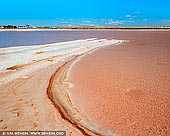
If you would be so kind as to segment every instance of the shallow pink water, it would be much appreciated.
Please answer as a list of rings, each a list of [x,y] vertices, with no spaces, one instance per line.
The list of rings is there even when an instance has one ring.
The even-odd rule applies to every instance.
[[[120,135],[130,136],[135,135],[140,135],[144,136],[149,135],[153,136],[170,135],[170,63],[170,32],[131,32],[127,33],[126,38],[124,34],[117,36],[119,39],[129,39],[132,41],[118,46],[114,46],[99,50],[92,54],[86,56],[77,63],[76,63],[71,71],[70,81],[75,85],[70,91],[73,102],[78,108],[88,116],[91,121],[104,128]]]

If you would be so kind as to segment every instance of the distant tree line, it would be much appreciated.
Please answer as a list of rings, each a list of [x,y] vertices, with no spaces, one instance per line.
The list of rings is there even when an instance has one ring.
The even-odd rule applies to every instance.
[[[0,28],[7,29],[11,29],[24,28],[31,28],[30,25],[21,26],[20,24],[20,26],[12,25],[2,25],[4,26],[0,26]]]
[[[18,26],[9,25],[5,26],[4,24],[3,28],[6,29],[16,29],[17,27]]]

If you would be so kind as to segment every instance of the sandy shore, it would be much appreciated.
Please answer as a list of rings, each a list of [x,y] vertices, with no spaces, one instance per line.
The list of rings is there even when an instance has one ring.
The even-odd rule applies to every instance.
[[[130,42],[121,44],[121,45],[98,50],[94,53],[87,55],[75,64],[72,70],[68,81],[75,85],[73,86],[69,92],[73,102],[80,111],[86,114],[89,120],[103,128],[119,135],[128,136],[135,136],[139,135],[144,136],[148,135],[153,136],[166,136],[170,135],[170,48],[169,44],[168,35],[161,39],[162,34],[150,32],[151,33],[146,32],[142,35],[141,33],[133,34]]]
[[[94,38],[92,39],[87,39],[48,45],[29,47],[16,47],[0,49],[1,53],[0,55],[2,59],[0,60],[1,64],[0,79],[0,130],[5,131],[18,130],[16,131],[27,130],[44,131],[46,130],[51,131],[58,130],[62,131],[66,131],[67,135],[79,136],[82,135],[108,135],[112,136],[113,134],[105,130],[100,128],[94,124],[89,121],[82,113],[79,113],[77,108],[72,103],[67,89],[69,89],[71,85],[65,81],[67,77],[68,70],[72,63],[76,60],[81,56],[93,51],[99,48],[110,45],[123,43],[121,40],[114,40],[98,39]]]

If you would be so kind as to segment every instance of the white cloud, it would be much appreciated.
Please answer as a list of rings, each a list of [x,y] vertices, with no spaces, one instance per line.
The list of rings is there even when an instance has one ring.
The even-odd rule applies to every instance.
[[[92,21],[88,20],[86,20],[82,22],[86,23],[90,23]]]
[[[70,22],[65,22],[67,21],[61,23],[67,24]]]
[[[135,17],[136,18],[138,16],[132,16],[134,15],[127,14],[126,17],[127,19],[133,21]]]
[[[129,15],[128,18],[124,19],[125,20],[120,19],[116,20],[117,19],[113,20],[115,19],[76,19],[78,20],[74,19],[58,19],[57,24],[59,26],[110,26],[125,25],[130,25],[134,22],[135,22],[132,15]]]
[[[122,22],[118,20],[107,19],[109,20],[105,19],[107,20],[103,20],[105,25],[117,25],[122,24]]]
[[[107,20],[105,23],[105,25],[122,25],[128,23],[132,23],[136,21],[132,20],[114,20],[116,21],[111,20]]]
[[[123,23],[120,21],[109,21],[109,22],[105,24],[110,25],[118,25]]]
[[[94,24],[90,24],[82,23],[79,25],[84,26],[96,26]]]
[[[128,18],[132,17],[132,16],[128,14],[128,15],[125,16]]]

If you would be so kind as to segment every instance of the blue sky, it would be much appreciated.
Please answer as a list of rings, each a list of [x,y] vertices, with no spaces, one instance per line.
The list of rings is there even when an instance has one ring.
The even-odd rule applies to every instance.
[[[0,25],[14,24],[15,25],[24,25],[29,24],[35,26],[62,26],[87,25],[91,26],[95,25],[115,26],[138,25],[170,25],[170,0],[111,0],[55,0],[0,0]]]

